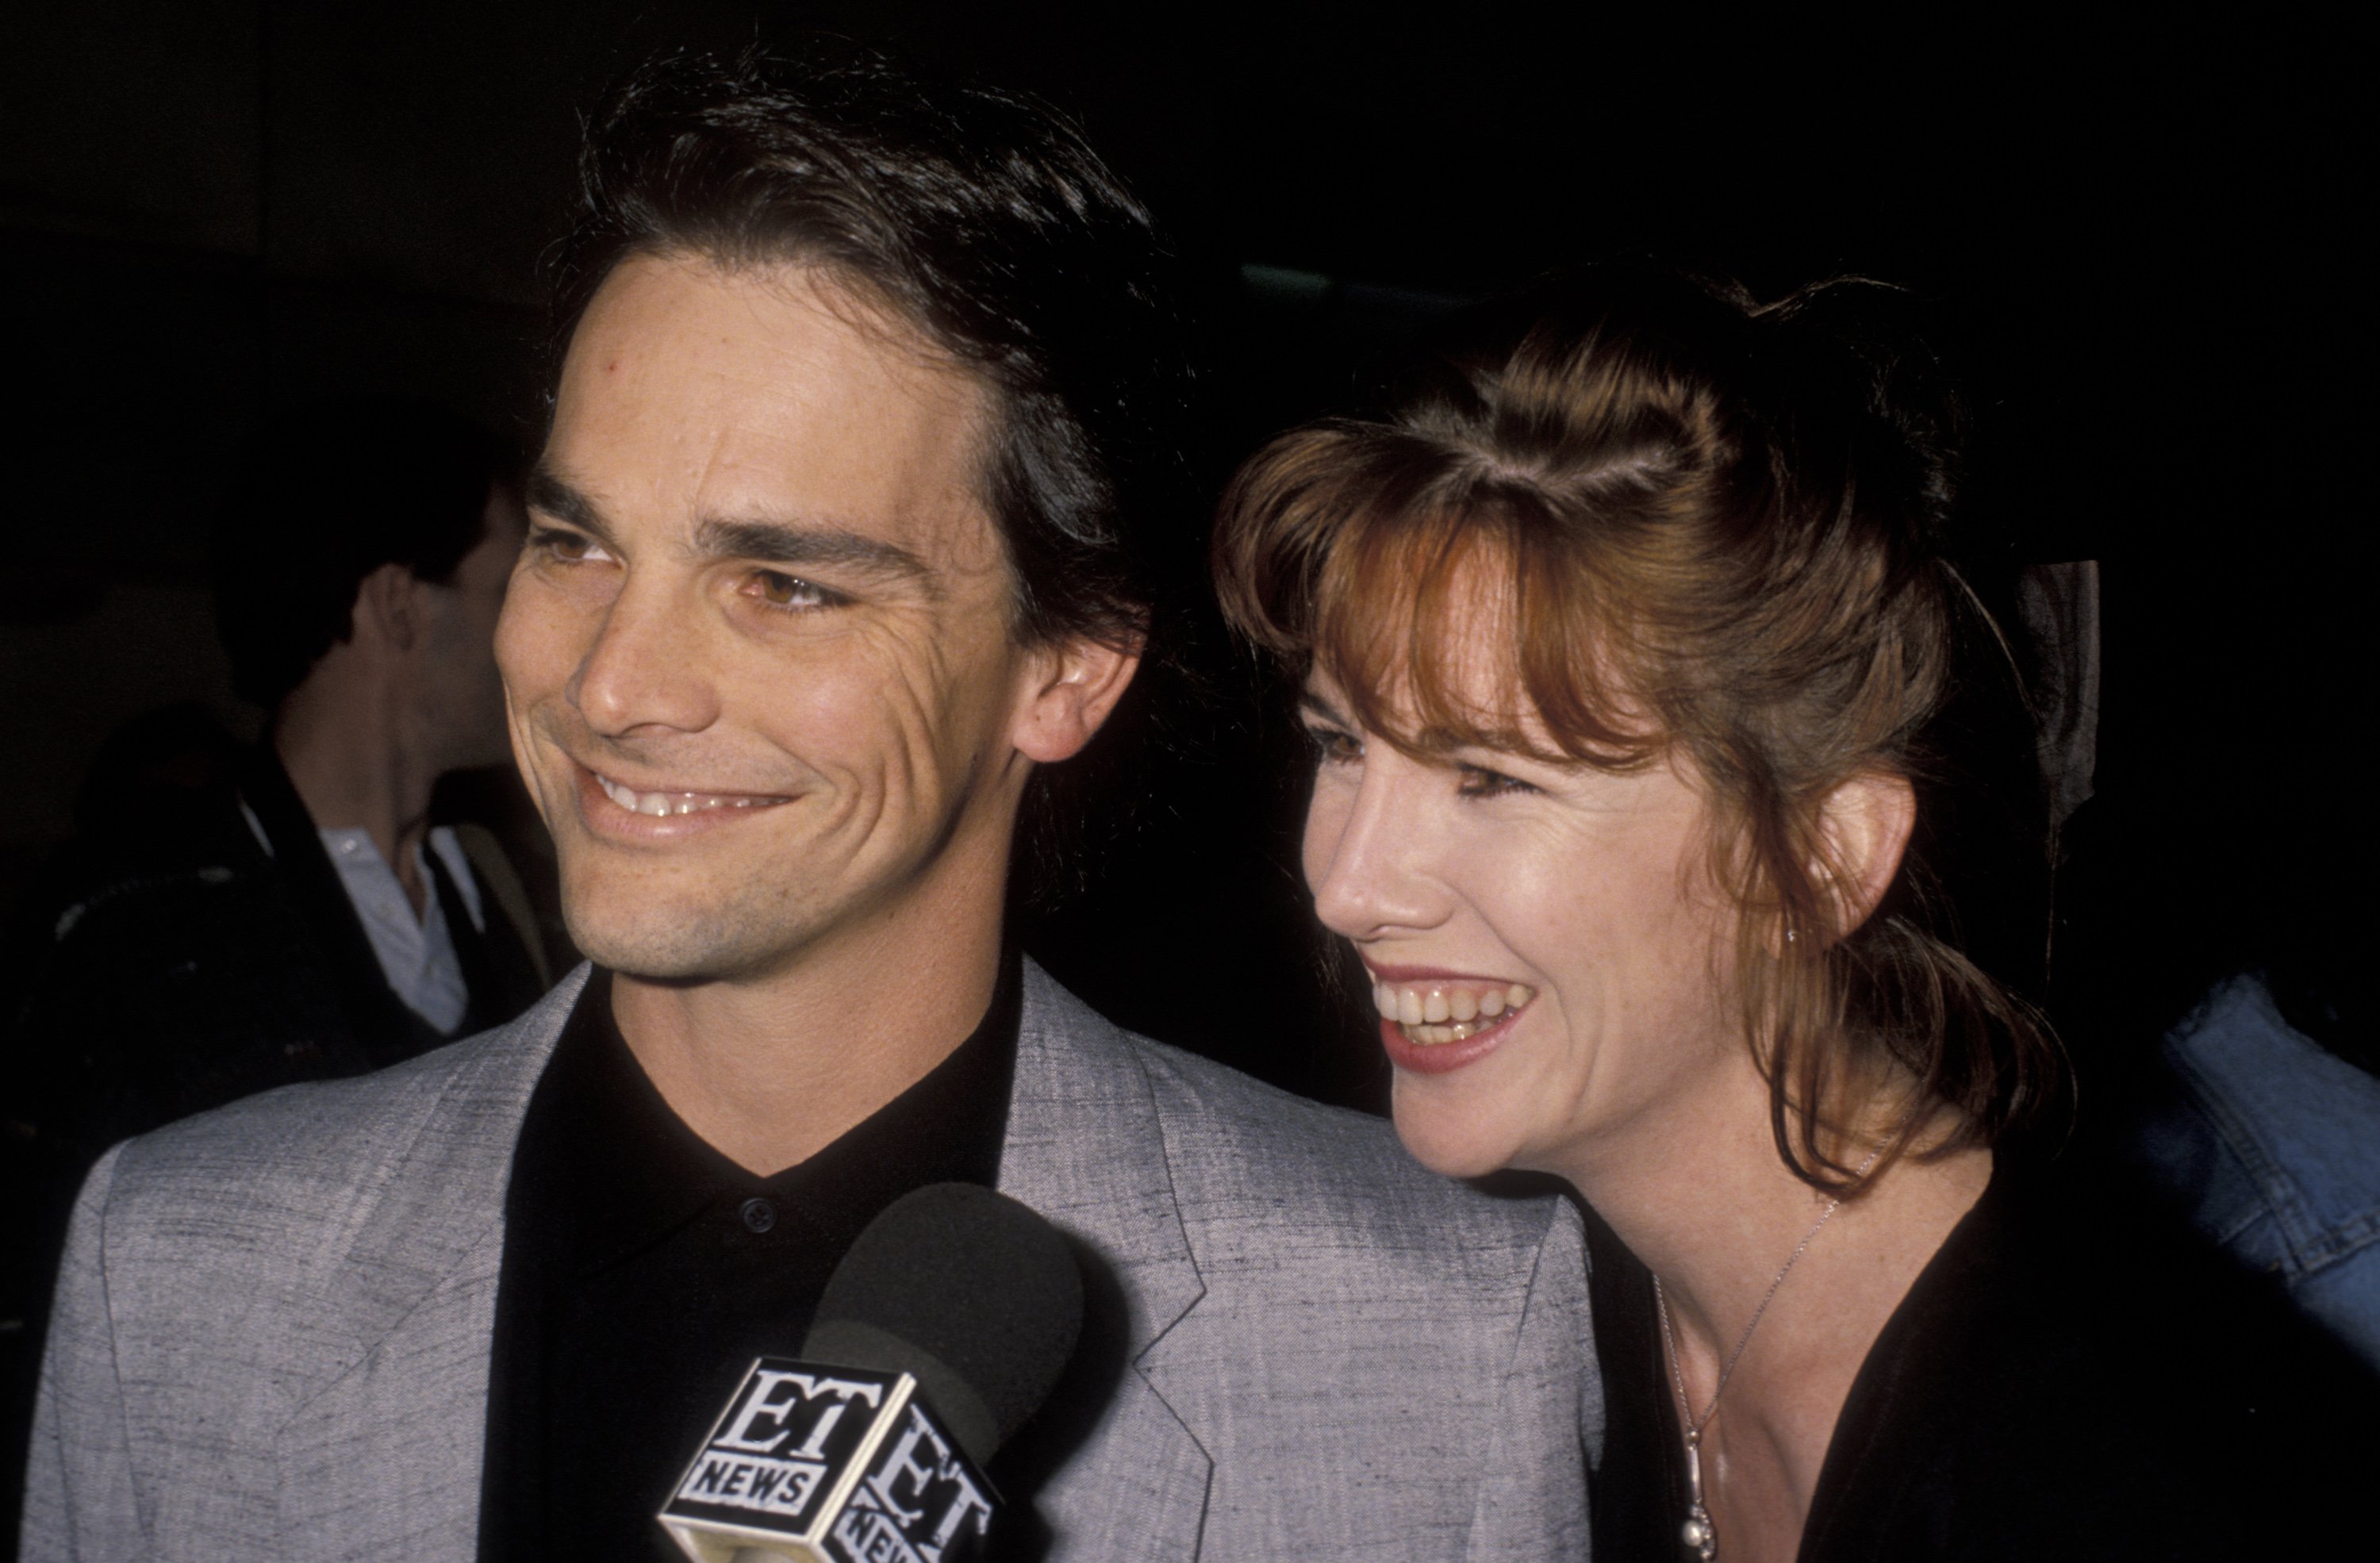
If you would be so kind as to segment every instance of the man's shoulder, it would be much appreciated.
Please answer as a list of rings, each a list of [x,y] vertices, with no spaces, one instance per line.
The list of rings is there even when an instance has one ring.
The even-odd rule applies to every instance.
[[[1535,1242],[1555,1218],[1556,1199],[1549,1194],[1494,1193],[1431,1172],[1406,1154],[1390,1123],[1378,1117],[1300,1097],[1219,1062],[1115,1025],[1036,967],[1027,987],[1028,1023],[1092,1053],[1062,1055],[1052,1062],[1069,1068],[1107,1052],[1128,1061],[1135,1084],[1144,1081],[1162,1145],[1147,1147],[1164,1156],[1176,1203],[1187,1223],[1268,1232],[1267,1245],[1278,1249],[1283,1226],[1330,1228],[1339,1236],[1395,1245],[1408,1235],[1426,1234],[1430,1244],[1505,1238]],[[1098,1088],[1077,1080],[1069,1087],[1092,1097]]]
[[[138,1136],[115,1151],[105,1170],[104,1202],[111,1227],[155,1234],[198,1236],[207,1229],[184,1226],[189,1220],[290,1229],[342,1218],[405,1179],[435,1180],[456,1167],[507,1164],[528,1097],[578,982],[572,979],[515,1022],[367,1075],[290,1084],[238,1100]]]
[[[1175,1048],[1087,1019],[1069,1063],[1129,1085],[1147,1103],[1136,1141],[1108,1135],[1098,1159],[1075,1151],[1075,1179],[1111,1178],[1139,1200],[1121,1200],[1149,1234],[1132,1284],[1148,1289],[1151,1340],[1135,1360],[1177,1424],[1212,1455],[1203,1524],[1208,1547],[1253,1555],[1343,1557],[1386,1550],[1436,1557],[1557,1557],[1584,1554],[1585,1453],[1600,1437],[1601,1404],[1594,1373],[1579,1215],[1553,1194],[1503,1197],[1431,1172],[1412,1159],[1382,1120],[1300,1098]],[[1114,1463],[1138,1471],[1162,1441],[1149,1435]],[[1179,1241],[1177,1271],[1148,1259]],[[1076,1096],[1092,1097],[1111,1082],[1076,1079]],[[1385,1453],[1378,1428],[1408,1429]],[[1081,1498],[1094,1511],[1112,1497]]]
[[[465,1062],[489,1041],[484,1036],[448,1045],[407,1062],[363,1076],[295,1084],[262,1092],[163,1126],[127,1142],[117,1160],[115,1181],[119,1189],[154,1183],[188,1186],[196,1178],[219,1188],[225,1181],[261,1184],[285,1179],[351,1177],[390,1133],[419,1119],[422,1109],[439,1097]]]
[[[1294,1095],[1218,1061],[1145,1036],[1120,1030],[1117,1036],[1143,1068],[1176,1153],[1196,1155],[1213,1178],[1273,1177],[1286,1171],[1336,1184],[1350,1173],[1419,1188],[1451,1186],[1413,1163],[1398,1144],[1390,1125],[1378,1117]]]
[[[1147,1072],[1164,1132],[1169,1162],[1185,1222],[1245,1231],[1277,1253],[1286,1228],[1328,1229],[1343,1241],[1352,1234],[1378,1254],[1516,1242],[1534,1246],[1556,1218],[1558,1202],[1549,1193],[1497,1193],[1432,1172],[1410,1157],[1389,1123],[1379,1118],[1294,1096],[1215,1061],[1135,1034],[1120,1033]]]

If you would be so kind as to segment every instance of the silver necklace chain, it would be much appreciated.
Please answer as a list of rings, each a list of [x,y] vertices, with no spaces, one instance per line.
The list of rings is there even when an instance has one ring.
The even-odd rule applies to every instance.
[[[1701,1436],[1716,1415],[1725,1389],[1769,1305],[1794,1266],[1842,1203],[1840,1196],[1833,1197],[1774,1277],[1721,1368],[1712,1396],[1699,1418],[1694,1416],[1663,1286],[1658,1273],[1653,1277],[1659,1322],[1682,1417],[1687,1418],[1684,1432],[1688,1460],[1689,1513],[1681,1533],[1685,1545],[1695,1549],[1703,1563],[1711,1563],[1716,1557],[1715,1531],[1703,1498],[1700,1462]],[[1864,1178],[1882,1152],[1879,1145],[1853,1174],[1854,1180]]]

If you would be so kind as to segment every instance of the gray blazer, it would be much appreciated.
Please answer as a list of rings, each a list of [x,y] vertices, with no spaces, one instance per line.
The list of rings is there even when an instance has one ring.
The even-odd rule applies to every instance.
[[[1089,1563],[1148,1559],[1556,1559],[1585,1557],[1585,1461],[1602,1429],[1575,1215],[1555,1201],[1496,1201],[1415,1168],[1378,1121],[1308,1103],[1111,1025],[1029,964],[1001,1187],[1054,1221],[1105,1266],[1119,1323],[1115,1368],[1041,1485],[1036,1506],[1053,1558]],[[509,1158],[531,1091],[584,980],[582,972],[513,1024],[376,1075],[273,1091],[125,1144],[98,1164],[80,1196],[48,1343],[25,1503],[25,1559],[469,1559],[475,1551],[491,1344]]]

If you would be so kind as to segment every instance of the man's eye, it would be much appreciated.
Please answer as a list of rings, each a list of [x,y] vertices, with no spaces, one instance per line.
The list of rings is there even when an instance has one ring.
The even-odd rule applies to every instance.
[[[831,607],[845,600],[840,595],[806,579],[779,571],[759,570],[754,573],[752,588],[755,594],[774,607],[796,610]]]
[[[607,557],[601,548],[582,534],[552,528],[540,527],[532,531],[529,538],[529,547],[559,562],[575,563]]]
[[[1459,795],[1471,798],[1485,797],[1537,791],[1530,784],[1488,768],[1467,763],[1457,766]]]
[[[1352,735],[1341,730],[1317,726],[1307,726],[1305,733],[1317,763],[1323,765],[1349,763],[1362,757],[1363,750],[1360,742]]]

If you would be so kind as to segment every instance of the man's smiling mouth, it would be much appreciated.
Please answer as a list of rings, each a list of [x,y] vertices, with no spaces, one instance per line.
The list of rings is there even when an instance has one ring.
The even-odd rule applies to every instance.
[[[655,818],[688,815],[720,809],[764,807],[790,801],[782,795],[660,791],[639,792],[598,772],[590,772],[606,795],[625,811]]]

